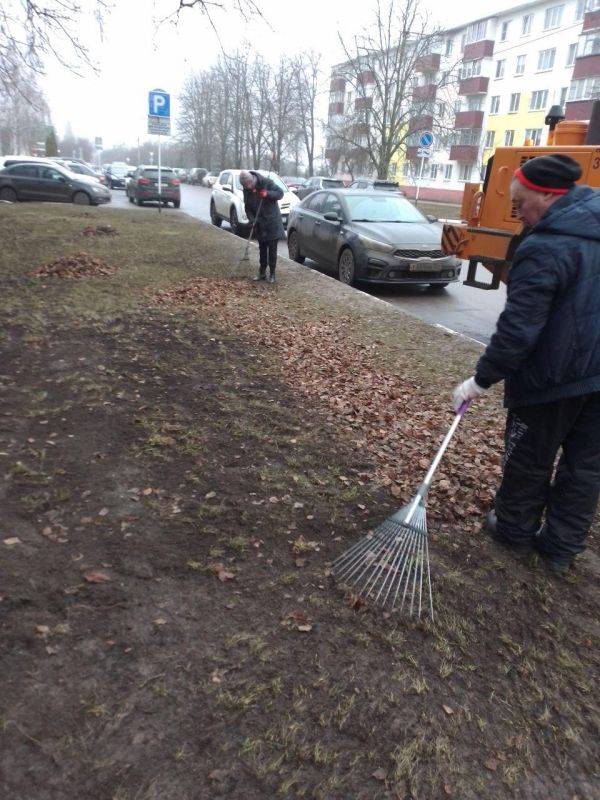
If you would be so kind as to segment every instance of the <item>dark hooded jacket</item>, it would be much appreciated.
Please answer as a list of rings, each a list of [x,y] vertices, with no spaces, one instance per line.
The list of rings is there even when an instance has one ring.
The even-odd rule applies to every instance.
[[[283,191],[273,180],[255,171],[250,171],[257,179],[255,188],[251,190],[244,188],[243,194],[246,213],[251,223],[256,219],[255,236],[260,241],[268,241],[283,238],[285,234],[278,202],[283,196]],[[267,197],[262,200],[262,206],[259,192],[263,189],[267,191]]]
[[[506,304],[489,345],[477,365],[475,380],[484,387],[505,379],[505,405],[509,408],[538,404],[600,391],[600,192],[585,186],[577,186],[552,205],[519,246],[509,271]]]

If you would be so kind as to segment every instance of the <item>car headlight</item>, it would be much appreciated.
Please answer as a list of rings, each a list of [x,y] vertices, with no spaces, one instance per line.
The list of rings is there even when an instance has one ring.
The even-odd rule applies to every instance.
[[[361,235],[358,236],[360,241],[365,247],[367,249],[372,251],[390,253],[396,250],[394,246],[390,244]]]

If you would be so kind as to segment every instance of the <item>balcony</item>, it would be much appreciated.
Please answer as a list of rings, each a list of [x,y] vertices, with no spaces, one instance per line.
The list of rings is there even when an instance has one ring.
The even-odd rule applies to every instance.
[[[437,88],[436,84],[428,84],[426,85],[413,87],[413,102],[430,102],[436,99]]]
[[[466,111],[457,112],[455,116],[455,129],[470,128],[474,128],[481,129],[483,124],[484,112],[480,110],[464,110]]]
[[[462,95],[479,94],[484,94],[488,92],[489,77],[477,76],[470,78],[464,79],[459,82],[459,88],[458,93]]]
[[[364,86],[375,82],[375,77],[373,72],[369,70],[366,70],[358,75],[358,84]]]
[[[367,136],[369,132],[369,125],[366,123],[358,123],[353,126],[352,130],[354,137]]]
[[[490,57],[494,54],[494,40],[483,40],[481,41],[466,45],[463,54],[463,61],[470,61]]]
[[[335,102],[329,104],[329,117],[343,114],[344,110],[344,102]]]
[[[589,120],[591,117],[592,108],[595,101],[591,99],[586,100],[572,101],[567,101],[565,112],[566,120]]]
[[[596,77],[600,77],[600,54],[594,54],[592,55],[583,56],[576,59],[573,71],[573,80],[581,78]]]
[[[415,61],[414,69],[418,72],[435,72],[439,70],[441,57],[439,53],[429,53],[418,58]]]
[[[473,163],[477,161],[479,152],[479,145],[452,145],[450,151],[450,160],[453,161]]]
[[[355,100],[355,110],[367,109],[372,107],[372,97],[357,97]]]
[[[429,130],[433,127],[433,117],[430,115],[421,116],[412,118],[409,123],[408,127],[410,133],[422,131]]]
[[[346,84],[346,80],[341,77],[336,77],[331,80],[330,87],[330,92],[345,91]]]
[[[587,12],[584,17],[582,28],[582,32],[590,31],[600,29],[600,8],[598,10]]]

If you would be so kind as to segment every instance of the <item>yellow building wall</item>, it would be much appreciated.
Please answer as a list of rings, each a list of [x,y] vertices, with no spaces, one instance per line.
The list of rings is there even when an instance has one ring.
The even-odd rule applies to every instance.
[[[495,131],[493,148],[485,148],[483,152],[483,163],[485,164],[495,148],[504,146],[504,136],[506,130],[514,130],[513,146],[523,147],[525,139],[525,130],[530,129],[542,129],[541,145],[545,144],[547,137],[548,130],[544,122],[547,110],[529,111],[530,93],[521,93],[519,110],[513,113],[493,114],[488,114],[487,123],[483,133],[484,143],[488,131]],[[503,97],[504,103],[508,100]]]

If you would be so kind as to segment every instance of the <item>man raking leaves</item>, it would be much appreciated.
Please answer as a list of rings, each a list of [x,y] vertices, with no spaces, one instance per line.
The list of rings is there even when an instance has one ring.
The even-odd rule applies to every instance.
[[[259,245],[259,272],[254,280],[262,281],[267,279],[266,270],[269,265],[269,282],[274,284],[277,259],[277,247],[279,239],[285,235],[278,202],[283,196],[283,191],[270,178],[253,171],[241,170],[240,178],[244,191],[244,202],[246,213],[256,234]]]
[[[507,418],[503,477],[485,528],[501,544],[522,548],[536,547],[557,574],[565,575],[577,554],[583,551],[600,494],[600,192],[574,183],[582,177],[579,165],[568,156],[559,154],[532,158],[516,171],[511,186],[512,201],[529,230],[517,249],[509,272],[506,304],[488,348],[478,362],[475,374],[454,389],[454,408],[483,394],[492,384],[504,380]],[[562,453],[552,481],[556,455],[562,447]]]

